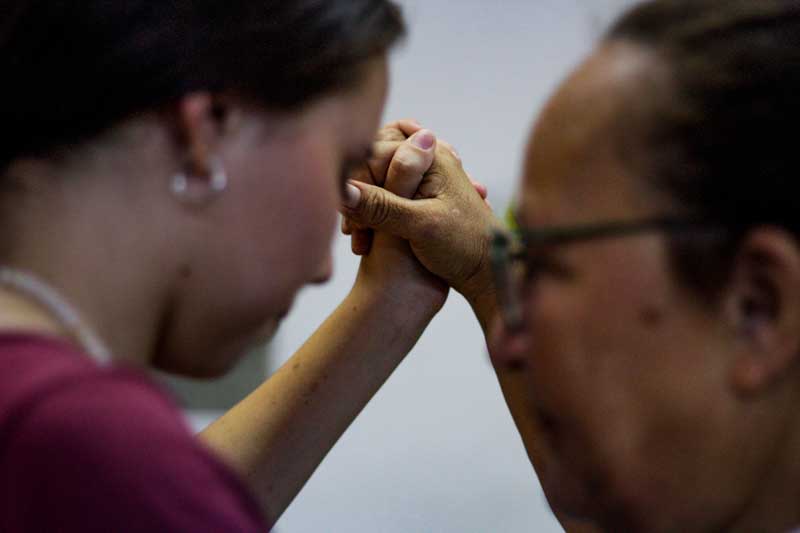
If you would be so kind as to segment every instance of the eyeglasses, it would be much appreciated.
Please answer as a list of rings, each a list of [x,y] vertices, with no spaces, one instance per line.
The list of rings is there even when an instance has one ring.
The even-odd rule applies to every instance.
[[[713,228],[719,229],[720,225],[704,220],[666,216],[626,222],[616,222],[568,227],[554,227],[538,229],[518,228],[514,222],[513,214],[509,213],[512,230],[497,230],[493,232],[491,252],[491,261],[497,297],[502,320],[507,328],[512,331],[521,329],[523,325],[522,294],[533,249],[603,238],[627,236],[654,231],[672,233]]]

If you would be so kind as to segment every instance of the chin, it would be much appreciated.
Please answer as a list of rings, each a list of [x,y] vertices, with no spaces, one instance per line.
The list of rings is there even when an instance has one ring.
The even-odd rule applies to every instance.
[[[569,433],[557,418],[537,413],[540,437],[540,447],[537,468],[537,472],[541,486],[551,509],[559,516],[580,520],[591,520],[598,518],[598,494],[605,485],[598,479],[591,479],[581,461],[568,453],[570,449],[574,450]]]
[[[228,339],[215,339],[222,342],[213,342],[214,339],[207,339],[202,346],[195,345],[201,341],[195,337],[193,346],[181,346],[171,350],[167,349],[160,350],[152,362],[152,366],[157,369],[168,373],[198,379],[213,379],[222,377],[231,371],[243,357],[253,349],[266,344],[275,336],[282,319],[287,315],[284,311],[270,317],[256,326],[246,331],[239,331],[235,336],[231,335]]]
[[[177,351],[159,353],[151,364],[157,369],[168,373],[190,378],[210,380],[223,377],[232,370],[252,346],[252,342],[241,338],[222,346],[217,346],[214,350],[194,348],[188,348]]]
[[[637,507],[631,505],[631,501],[621,498],[619,491],[604,474],[597,473],[577,472],[571,467],[579,462],[563,457],[556,461],[567,461],[555,464],[551,462],[540,477],[541,485],[551,509],[560,517],[583,521],[600,526],[603,531],[615,531],[638,532],[651,530],[631,511]]]
[[[153,367],[160,371],[179,376],[196,379],[206,380],[210,380],[223,377],[234,368],[241,358],[246,352],[240,351],[235,355],[217,356],[205,360],[178,358],[180,357],[160,356],[153,361]]]
[[[249,342],[250,348],[265,344],[266,344],[272,340],[276,335],[281,322],[285,316],[285,312],[279,315],[280,316],[273,317],[266,321],[253,335]]]
[[[575,480],[563,479],[552,479],[559,474],[553,471],[553,475],[540,475],[540,481],[548,503],[552,510],[558,515],[580,520],[584,520],[596,518],[584,491],[580,490]]]

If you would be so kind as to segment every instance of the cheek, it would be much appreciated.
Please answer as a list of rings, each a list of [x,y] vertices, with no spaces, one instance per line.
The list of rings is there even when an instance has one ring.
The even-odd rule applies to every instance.
[[[534,346],[530,363],[532,378],[544,408],[560,413],[589,440],[614,441],[614,448],[629,449],[645,429],[651,403],[646,389],[660,390],[658,380],[664,380],[669,366],[667,316],[666,292],[657,267],[611,247],[593,252],[590,246],[580,255],[572,255],[570,263],[583,266],[574,282],[543,281],[529,305],[529,323]]]
[[[604,384],[608,393],[621,391],[654,367],[649,362],[653,352],[661,345],[669,302],[668,288],[658,260],[658,255],[645,250],[631,252],[632,246],[627,242],[625,246],[606,245],[595,247],[589,246],[569,257],[569,264],[582,265],[575,280],[562,283],[554,282],[543,287],[538,296],[536,311],[532,314],[533,326],[548,344],[541,347],[551,354],[543,360],[560,366],[571,378],[584,382],[587,387],[599,389]]]
[[[224,314],[244,327],[260,326],[265,317],[285,311],[301,287],[320,278],[320,271],[328,259],[332,237],[336,226],[338,192],[328,157],[303,139],[292,138],[286,141],[247,146],[238,157],[230,156],[227,166],[231,178],[229,188],[213,207],[213,224],[209,225],[208,235],[199,247],[195,284],[214,288],[213,293],[206,289],[204,298],[219,307],[224,306]]]
[[[292,215],[298,231],[301,235],[300,240],[309,255],[309,260],[316,266],[321,261],[325,261],[329,254],[336,226],[338,209],[341,199],[341,194],[336,183],[337,179],[334,172],[323,165],[318,165],[313,168],[309,168],[306,174],[299,178],[294,194],[295,199],[292,205]]]
[[[534,389],[541,395],[544,408],[564,413],[580,411],[581,391],[586,391],[586,385],[590,355],[584,345],[585,322],[589,313],[577,288],[543,280],[535,291],[528,295],[526,307],[528,327],[532,341],[529,362]]]
[[[283,263],[292,268],[295,274],[305,282],[319,270],[319,265],[327,260],[335,230],[340,193],[337,187],[336,165],[330,162],[332,158],[323,151],[308,146],[292,157],[284,159],[281,167],[275,175],[266,200],[260,209],[263,215],[264,210],[271,210],[272,214],[262,218],[265,222],[263,233],[273,236],[279,247],[278,251],[284,258]]]

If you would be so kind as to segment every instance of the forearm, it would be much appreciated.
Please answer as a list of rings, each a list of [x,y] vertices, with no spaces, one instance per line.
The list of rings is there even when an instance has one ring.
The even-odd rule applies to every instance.
[[[358,285],[318,330],[275,375],[201,434],[202,438],[247,480],[262,502],[271,524],[275,523],[341,435],[412,348],[436,311],[420,303],[417,309],[393,301],[379,291],[362,289]]]

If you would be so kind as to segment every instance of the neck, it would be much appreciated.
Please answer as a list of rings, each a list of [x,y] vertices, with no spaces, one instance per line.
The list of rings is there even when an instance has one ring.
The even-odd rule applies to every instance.
[[[69,158],[62,159],[23,159],[12,164],[8,172],[18,186],[0,195],[2,220],[0,265],[32,274],[54,289],[107,347],[114,360],[144,366],[153,361],[164,326],[164,319],[179,288],[180,272],[178,266],[186,262],[189,248],[184,239],[176,236],[182,223],[194,221],[175,208],[175,200],[168,192],[168,178],[178,167],[171,129],[165,128],[160,117],[154,114],[142,116],[120,125],[104,139],[76,148]],[[52,324],[53,317],[21,312],[19,304],[6,307],[0,302],[6,320],[0,327],[23,327],[50,333],[65,329]],[[19,303],[19,294],[11,298]]]
[[[75,281],[63,276],[45,275],[41,269],[18,267],[9,272],[6,264],[0,272],[6,279],[0,286],[0,331],[35,333],[69,339],[80,347],[99,362],[106,362],[110,358],[138,366],[147,365],[152,358],[154,340],[146,334],[147,328],[128,325],[134,324],[146,326],[147,320],[135,320],[134,303],[131,298],[124,298],[124,305],[113,305],[102,295],[115,294],[122,296],[124,292],[105,289],[102,283],[92,283],[90,288],[98,294],[87,294]]]
[[[81,209],[35,209],[40,216],[35,225],[18,224],[14,233],[14,245],[1,261],[0,265],[34,276],[56,291],[79,316],[83,325],[105,344],[113,359],[137,366],[147,366],[153,360],[170,289],[169,249],[156,245],[167,240],[162,237],[157,241],[147,239],[147,224],[105,199],[84,198],[79,199],[85,204]],[[51,335],[70,336],[69,328],[59,322],[58,317],[29,294],[5,287],[0,294],[0,329],[33,331]],[[98,206],[90,210],[86,205]]]

